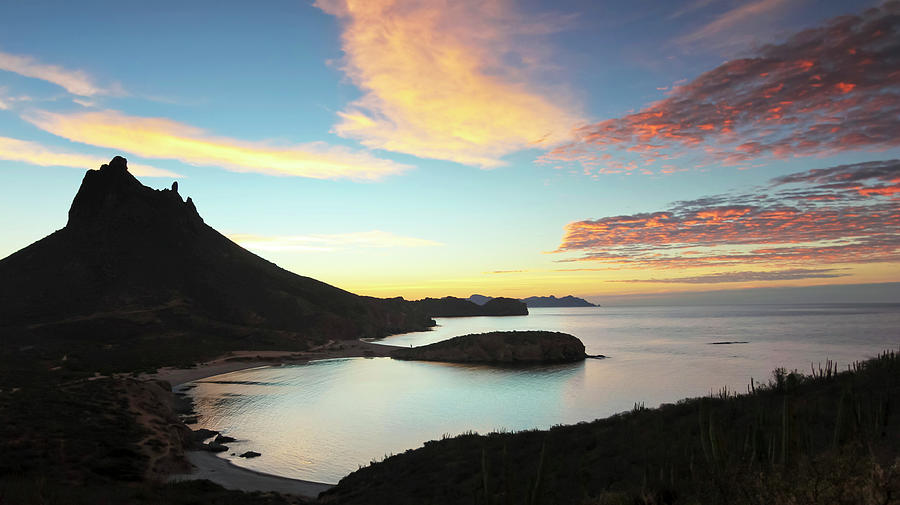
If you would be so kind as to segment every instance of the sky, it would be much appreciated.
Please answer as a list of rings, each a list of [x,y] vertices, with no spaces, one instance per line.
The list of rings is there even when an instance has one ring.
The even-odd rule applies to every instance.
[[[149,187],[166,188],[177,179],[181,195],[191,196],[204,220],[239,244],[289,270],[362,294],[382,297],[575,295],[602,301],[672,298],[711,299],[719,294],[806,293],[820,285],[839,300],[892,301],[900,276],[900,1],[729,0],[648,1],[370,0],[138,2],[33,0],[0,3],[0,258],[66,225],[66,212],[85,172],[120,154],[128,159],[131,172]]]

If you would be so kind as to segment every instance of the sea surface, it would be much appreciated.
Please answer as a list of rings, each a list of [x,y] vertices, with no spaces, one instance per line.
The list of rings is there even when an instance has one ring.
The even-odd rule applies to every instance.
[[[405,346],[426,344],[465,334],[497,330],[553,330],[574,334],[585,343],[588,354],[603,354],[609,358],[555,366],[502,367],[395,361],[388,358],[358,358],[323,360],[304,365],[256,368],[197,381],[191,391],[202,426],[238,438],[224,455],[236,464],[261,472],[333,484],[362,465],[421,445],[426,441],[469,431],[522,430],[588,421],[633,408],[637,402],[651,407],[685,398],[706,395],[724,388],[744,392],[751,379],[766,381],[777,366],[809,372],[810,364],[835,360],[843,370],[851,362],[875,355],[885,349],[900,349],[900,304],[825,304],[686,307],[531,308],[528,316],[500,317],[439,318],[435,330],[387,337],[381,343]],[[263,456],[246,460],[231,455],[251,450]]]

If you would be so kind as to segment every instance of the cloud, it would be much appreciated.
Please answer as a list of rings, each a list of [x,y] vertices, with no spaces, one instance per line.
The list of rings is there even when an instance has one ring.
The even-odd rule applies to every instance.
[[[413,0],[374,0],[370,1],[318,0],[316,6],[339,19],[342,26],[343,71],[364,95],[346,107],[333,131],[342,136],[357,139],[366,146],[429,158],[447,160],[488,168],[502,165],[501,156],[532,147],[546,148],[570,139],[572,127],[582,122],[556,91],[552,93],[535,86],[535,74],[547,74],[546,58],[533,41],[555,30],[566,20],[550,17],[527,18],[513,11],[508,0],[479,1],[471,0],[424,2]]]
[[[25,120],[44,130],[72,141],[126,151],[146,158],[176,159],[189,164],[220,167],[237,172],[250,172],[282,176],[294,176],[327,179],[347,178],[357,180],[376,180],[388,175],[399,173],[412,167],[376,157],[366,152],[318,142],[288,145],[277,145],[266,142],[252,142],[211,135],[202,129],[167,119],[129,116],[116,111],[103,111],[62,114],[43,111],[34,111],[23,116]]]
[[[751,57],[731,60],[685,84],[675,87],[666,98],[636,113],[579,128],[577,141],[557,148],[544,156],[547,161],[573,161],[602,171],[609,151],[637,153],[646,164],[687,154],[726,164],[740,164],[762,157],[785,158],[795,156],[828,155],[851,150],[880,150],[900,145],[900,63],[896,49],[900,44],[900,2],[892,1],[854,16],[843,16],[832,19],[823,26],[797,33],[781,44],[764,46]]]
[[[122,95],[126,93],[117,85],[106,88],[100,86],[86,73],[80,70],[74,70],[55,65],[42,63],[29,56],[11,54],[0,51],[0,70],[13,72],[26,77],[40,79],[58,85],[73,95],[84,96],[107,95]]]
[[[61,151],[44,146],[36,142],[22,140],[6,137],[0,137],[0,159],[25,163],[41,166],[60,166],[87,169],[96,168],[109,161],[110,155],[99,156]],[[179,174],[152,166],[134,163],[129,163],[129,171],[137,176],[154,177],[179,178]]]
[[[723,34],[732,34],[736,28],[740,28],[746,26],[750,20],[773,12],[784,7],[790,0],[757,0],[739,6],[724,13],[711,22],[692,32],[679,38],[677,42],[683,44],[691,44],[699,42],[706,42]],[[700,8],[711,2],[699,3],[696,8]]]
[[[375,230],[374,231],[337,234],[323,234],[288,236],[272,236],[249,234],[227,234],[228,238],[246,248],[257,251],[276,252],[331,251],[347,249],[374,248],[415,247],[429,247],[442,245],[441,243],[429,240],[396,235],[392,233]]]
[[[595,261],[611,266],[637,266],[657,268],[681,268],[750,264],[795,265],[900,261],[900,200],[897,189],[900,179],[900,159],[856,164],[807,171],[773,179],[770,185],[745,194],[717,195],[695,200],[677,202],[664,211],[607,217],[570,223],[557,252],[578,252],[582,256],[561,261]]]
[[[668,16],[666,17],[669,19],[676,19],[688,14],[704,8],[718,1],[719,0],[695,0],[679,8]]]
[[[850,275],[838,269],[808,269],[798,268],[769,271],[750,271],[724,272],[695,276],[668,278],[656,279],[658,278],[644,279],[616,280],[610,282],[643,283],[668,283],[691,284],[731,283],[740,282],[769,281],[796,280],[818,278],[835,278]]]

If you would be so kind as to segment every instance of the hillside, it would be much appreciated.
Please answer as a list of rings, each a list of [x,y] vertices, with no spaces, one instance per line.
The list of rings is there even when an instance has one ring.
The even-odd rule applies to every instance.
[[[316,342],[332,339],[384,336],[393,333],[425,329],[433,322],[402,298],[386,300],[358,296],[325,283],[284,270],[233,243],[202,220],[191,198],[183,200],[174,183],[172,189],[156,190],[144,186],[128,172],[126,160],[118,156],[98,170],[88,170],[73,201],[65,227],[0,261],[0,334],[12,338],[65,340],[70,347],[93,339],[97,345],[134,349],[143,346],[161,355],[160,362],[176,358],[188,360],[229,349],[281,347],[303,349]],[[162,338],[166,346],[152,344]]]

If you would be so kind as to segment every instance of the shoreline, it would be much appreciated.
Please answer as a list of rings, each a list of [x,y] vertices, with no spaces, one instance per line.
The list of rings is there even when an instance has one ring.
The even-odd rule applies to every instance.
[[[235,351],[206,362],[199,363],[190,368],[165,367],[152,374],[142,374],[138,379],[167,381],[171,386],[173,398],[177,389],[189,383],[229,373],[257,368],[304,364],[317,360],[362,357],[366,358],[389,357],[391,352],[402,347],[368,342],[360,340],[331,341],[317,348],[302,352],[282,351]],[[230,460],[211,452],[200,450],[189,450],[184,453],[186,459],[191,466],[191,473],[170,474],[166,480],[173,482],[196,480],[208,480],[228,489],[250,492],[274,492],[314,499],[322,492],[337,485],[274,475],[241,467]]]
[[[168,382],[173,389],[195,381],[233,372],[264,367],[304,364],[318,360],[341,358],[358,358],[390,357],[391,352],[404,347],[385,344],[376,344],[359,340],[348,340],[344,341],[332,341],[312,350],[296,352],[292,351],[235,351],[205,362],[198,363],[189,368],[164,367],[151,374],[141,374],[138,378],[144,380],[160,380]]]
[[[185,451],[185,457],[194,469],[191,473],[170,475],[166,480],[170,482],[180,482],[194,480],[208,480],[228,489],[249,492],[274,492],[316,499],[320,493],[337,485],[284,477],[264,473],[241,467],[208,451]]]

